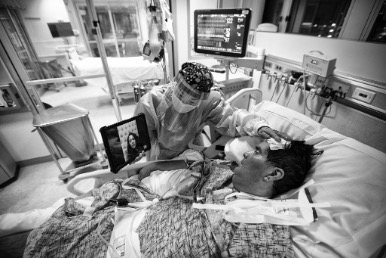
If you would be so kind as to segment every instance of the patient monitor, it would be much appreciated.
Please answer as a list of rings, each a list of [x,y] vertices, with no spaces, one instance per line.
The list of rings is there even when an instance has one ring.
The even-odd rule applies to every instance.
[[[196,10],[194,13],[194,51],[198,53],[206,54],[215,56],[226,69],[226,79],[229,80],[229,68],[231,63],[238,66],[256,69],[262,69],[263,60],[256,58],[245,58],[248,46],[248,39],[249,29],[252,11],[247,8],[237,8],[235,9],[214,9]]]

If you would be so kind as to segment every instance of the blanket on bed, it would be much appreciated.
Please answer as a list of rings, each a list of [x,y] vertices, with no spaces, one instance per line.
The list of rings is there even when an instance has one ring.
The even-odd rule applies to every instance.
[[[140,240],[140,247],[143,257],[220,257],[225,250],[230,257],[293,257],[293,253],[288,226],[282,226],[266,224],[249,225],[243,224],[232,224],[223,219],[221,211],[212,211],[192,209],[192,201],[176,197],[167,200],[163,200],[149,207],[144,218],[137,230]],[[56,211],[52,217],[29,235],[23,257],[105,257],[108,247],[102,238],[108,242],[111,236],[113,225],[111,221],[114,216],[114,206],[117,199],[123,199],[129,202],[141,202],[140,198],[134,189],[126,189],[122,187],[122,180],[117,179],[107,183],[91,192],[95,198],[92,205],[94,211],[91,216],[82,215],[86,209],[71,198],[66,199],[65,204]],[[223,168],[217,167],[211,169],[210,173],[202,184],[201,192],[210,195],[206,200],[215,203],[217,200],[211,196],[212,191],[220,188],[229,180],[231,173]],[[140,181],[132,180],[129,184],[138,190],[149,200],[160,197]]]
[[[128,190],[122,189],[121,185],[123,180],[118,179],[106,183],[99,188],[91,190],[94,200],[91,206],[95,209],[91,216],[84,216],[85,207],[79,204],[72,198],[67,198],[64,205],[59,208],[48,220],[39,227],[33,230],[28,237],[26,246],[23,257],[105,257],[108,247],[101,237],[108,242],[110,238],[113,227],[112,220],[114,217],[114,202],[110,201],[119,198],[125,199],[128,202],[139,202],[141,199],[134,190]],[[160,196],[149,192],[146,187],[137,186],[147,199],[153,199]]]
[[[153,205],[148,211],[145,218],[137,230],[140,237],[141,251],[144,257],[220,257],[223,252],[218,244],[220,242],[218,236],[222,236],[222,242],[230,257],[294,257],[290,239],[289,227],[285,226],[266,224],[232,224],[218,216],[219,222],[217,228],[217,235],[213,234],[211,222],[204,211],[191,208],[192,202],[179,198],[173,198]]]
[[[140,239],[141,253],[146,257],[220,257],[225,252],[230,257],[294,257],[288,226],[265,224],[244,224],[240,223],[234,224],[223,219],[221,211],[192,209],[192,201],[180,198],[172,198],[155,204],[149,208],[144,219],[137,229]],[[234,173],[228,167],[212,162],[210,166],[206,166],[207,174],[200,186],[200,194],[206,196],[206,203],[223,203],[223,199],[213,197],[212,192],[219,189],[233,188],[229,182]]]
[[[100,258],[104,257],[108,247],[104,244],[98,236],[98,231],[105,239],[109,239],[113,226],[111,220],[114,216],[114,210],[112,206],[102,210],[96,211],[91,218],[82,215],[85,208],[75,202],[73,198],[68,198],[65,202],[52,216],[52,217],[38,228],[32,231],[28,237],[27,241],[27,245],[24,251],[24,257],[93,257]]]

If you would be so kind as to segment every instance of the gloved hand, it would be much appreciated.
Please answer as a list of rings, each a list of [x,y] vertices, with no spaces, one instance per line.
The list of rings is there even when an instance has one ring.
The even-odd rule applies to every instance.
[[[286,134],[273,129],[267,126],[263,126],[258,130],[257,135],[265,139],[273,138],[275,141],[280,142],[281,138],[286,139],[284,140],[291,141],[292,139],[292,138]]]

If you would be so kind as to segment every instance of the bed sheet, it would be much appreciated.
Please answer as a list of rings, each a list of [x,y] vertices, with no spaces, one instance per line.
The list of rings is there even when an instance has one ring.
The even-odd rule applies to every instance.
[[[125,57],[121,58],[111,57],[107,57],[107,60],[111,74],[113,83],[114,85],[126,82],[137,80],[160,79],[164,79],[163,69],[161,63],[151,63],[140,56],[138,57]],[[104,74],[104,71],[101,59],[92,57],[86,57],[81,59],[77,58],[70,59],[70,62],[77,76],[86,76],[91,75]],[[87,83],[98,86],[103,88],[107,88],[106,77],[99,77],[101,78],[85,79]]]
[[[274,129],[285,132],[296,140],[303,140],[325,152],[312,164],[311,177],[315,182],[309,188],[313,202],[330,202],[331,208],[317,209],[318,220],[307,227],[294,226],[290,228],[295,252],[297,258],[310,257],[316,258],[337,257],[344,257],[357,258],[369,257],[386,244],[385,232],[386,231],[386,154],[356,140],[333,131],[304,115],[285,107],[269,101],[264,101],[255,107],[255,111],[267,120],[268,124]]]

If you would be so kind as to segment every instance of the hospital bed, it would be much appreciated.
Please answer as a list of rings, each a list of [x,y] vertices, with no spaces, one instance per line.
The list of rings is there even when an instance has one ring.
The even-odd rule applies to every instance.
[[[290,109],[270,101],[264,101],[253,107],[253,110],[266,119],[272,128],[286,133],[295,140],[304,140],[310,144],[314,144],[316,148],[324,151],[320,158],[316,159],[312,165],[311,178],[316,182],[308,188],[315,203],[329,202],[332,207],[316,209],[318,219],[309,226],[291,226],[291,237],[297,258],[308,257],[320,258],[331,257],[379,257],[375,253],[383,248],[384,255],[386,244],[385,236],[386,228],[386,154],[358,141],[335,132],[306,116]],[[75,188],[77,183],[87,178],[96,178],[95,188],[115,176],[124,177],[141,167],[139,163],[125,168],[117,176],[105,171],[99,171],[81,175],[73,179],[67,186],[70,191],[77,194],[83,194]]]
[[[125,83],[129,83],[134,81],[164,80],[164,73],[162,63],[151,62],[144,60],[142,56],[136,57],[107,57],[107,61],[111,74],[112,80],[114,85],[120,85],[120,87]],[[71,66],[71,70],[78,76],[85,76],[103,74],[105,74],[102,63],[101,58],[95,57],[81,57],[74,48],[69,48],[67,51],[68,60]],[[88,84],[98,86],[107,91],[108,88],[105,76],[97,78],[85,79]],[[126,91],[126,93],[132,92],[132,87],[129,87]]]
[[[304,115],[270,101],[263,101],[252,108],[252,110],[267,120],[271,128],[285,132],[295,140],[304,140],[310,144],[314,144],[316,148],[325,152],[313,162],[310,177],[315,183],[307,187],[311,195],[312,201],[316,203],[330,202],[331,208],[316,208],[317,220],[308,226],[290,226],[291,238],[296,258],[311,257],[319,258],[332,257],[383,257],[385,251],[386,241],[385,235],[386,229],[386,154],[353,139],[335,132]],[[94,179],[94,187],[98,187],[103,183],[114,178],[126,178],[147,163],[128,165],[117,174],[113,174],[106,170],[97,171],[79,175],[68,183],[68,190],[78,195],[84,194],[81,190],[77,189],[77,185],[84,180]]]

